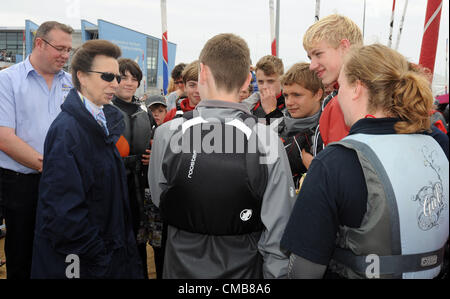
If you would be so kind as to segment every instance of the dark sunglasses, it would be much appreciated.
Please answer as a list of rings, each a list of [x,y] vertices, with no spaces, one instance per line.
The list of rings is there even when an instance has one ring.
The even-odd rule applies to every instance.
[[[90,71],[86,71],[89,72],[98,73],[102,75],[100,76],[104,81],[111,82],[115,79],[114,78],[116,79],[119,84],[121,81],[121,76],[113,73],[106,72]]]

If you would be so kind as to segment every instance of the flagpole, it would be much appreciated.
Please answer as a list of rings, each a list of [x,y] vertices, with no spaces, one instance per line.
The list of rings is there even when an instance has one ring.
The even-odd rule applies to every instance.
[[[319,21],[320,5],[320,0],[316,0],[315,15],[315,22]]]
[[[401,20],[400,24],[399,31],[397,38],[395,49],[397,50],[399,46],[401,34],[402,34],[403,27],[406,13],[408,2],[408,0],[405,0],[405,3]]]
[[[271,53],[274,57],[275,56],[277,55],[276,50],[276,45],[275,26],[275,20],[274,4],[274,0],[269,0],[269,7],[270,21],[271,47]]]
[[[167,19],[166,0],[161,0],[161,10],[162,32],[162,39],[163,61],[163,92],[165,96],[167,94],[168,82],[168,38],[167,23]]]
[[[366,0],[364,0],[364,6],[363,21],[363,38],[364,40],[365,32],[365,26],[366,10]]]
[[[391,16],[390,25],[390,30],[388,43],[388,47],[391,47],[392,43],[393,29],[394,18],[395,6],[395,0],[393,0],[392,12]]]
[[[276,15],[276,54],[275,56],[279,57],[279,48],[280,40],[279,36],[280,18],[280,0],[277,0]]]

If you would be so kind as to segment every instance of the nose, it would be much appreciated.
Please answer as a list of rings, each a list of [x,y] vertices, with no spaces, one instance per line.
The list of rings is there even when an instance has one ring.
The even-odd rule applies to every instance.
[[[292,97],[290,97],[287,95],[284,96],[286,105],[288,107],[292,106],[293,102],[291,98]]]
[[[70,52],[66,51],[63,51],[61,54],[61,55],[64,59],[68,60],[70,56]]]
[[[317,61],[314,57],[312,58],[311,59],[310,65],[309,67],[310,71],[313,71],[317,69],[318,65]]]
[[[116,77],[115,79],[110,82],[110,86],[114,88],[115,89],[117,89],[119,87],[119,83]]]

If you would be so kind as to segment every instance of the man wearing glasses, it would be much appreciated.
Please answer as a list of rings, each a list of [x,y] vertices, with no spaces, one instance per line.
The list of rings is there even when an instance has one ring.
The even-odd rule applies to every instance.
[[[7,278],[14,279],[26,279],[30,277],[31,261],[34,233],[36,208],[40,175],[42,171],[44,142],[49,126],[61,111],[60,107],[72,86],[71,76],[62,70],[63,66],[67,63],[72,49],[72,28],[66,25],[52,21],[44,23],[37,29],[31,55],[22,62],[0,72],[0,183],[5,215],[5,220],[8,232],[5,243],[5,251],[7,263]]]
[[[176,107],[176,103],[179,98],[184,95],[184,88],[185,88],[183,80],[182,75],[181,75],[186,65],[185,63],[181,63],[177,65],[176,65],[172,71],[171,76],[174,82],[176,90],[171,93],[167,96],[167,111],[169,111],[174,108]]]

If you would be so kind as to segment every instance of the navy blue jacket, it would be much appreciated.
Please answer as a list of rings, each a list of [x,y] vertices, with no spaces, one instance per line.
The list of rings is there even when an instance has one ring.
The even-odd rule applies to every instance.
[[[80,259],[80,278],[143,278],[143,275],[135,240],[132,230],[124,165],[115,144],[124,128],[123,116],[118,109],[110,105],[105,105],[103,109],[107,120],[109,135],[107,136],[82,103],[76,90],[72,89],[62,106],[62,110],[50,127],[45,141],[43,171],[40,182],[32,265],[32,278],[66,278],[66,269],[76,265],[67,256],[75,253]]]

